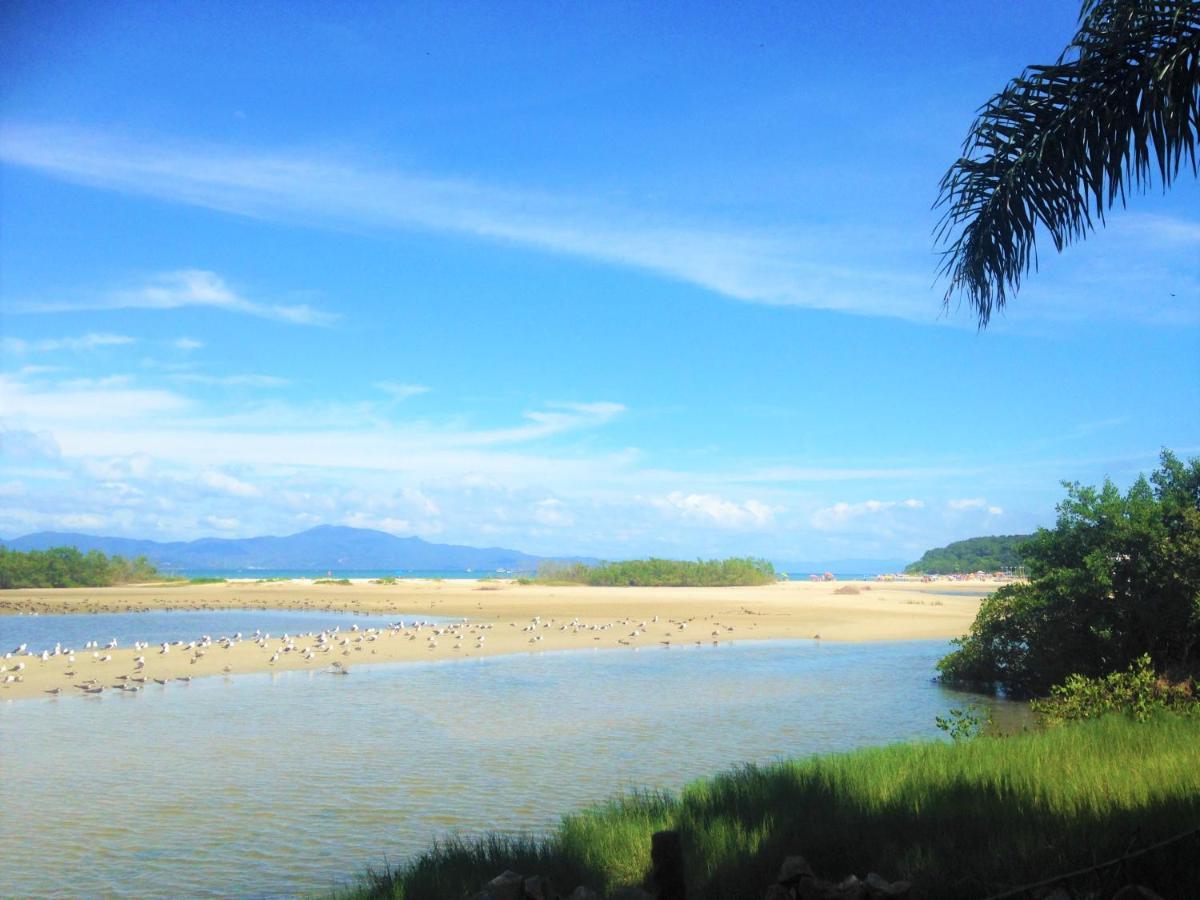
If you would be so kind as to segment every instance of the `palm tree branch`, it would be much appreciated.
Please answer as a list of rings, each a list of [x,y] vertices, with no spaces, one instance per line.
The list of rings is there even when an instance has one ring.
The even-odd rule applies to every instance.
[[[1044,228],[1058,251],[1089,234],[1118,200],[1124,206],[1129,190],[1145,191],[1156,174],[1165,190],[1186,164],[1197,174],[1197,138],[1200,133],[1200,0],[1086,0],[1077,36],[1055,64],[1031,66],[982,107],[963,145],[962,155],[941,180],[937,207],[945,209],[935,234],[944,254],[940,274],[949,278],[945,304],[961,291],[975,312],[982,328],[1019,288],[1022,276],[1037,265],[1035,235]]]

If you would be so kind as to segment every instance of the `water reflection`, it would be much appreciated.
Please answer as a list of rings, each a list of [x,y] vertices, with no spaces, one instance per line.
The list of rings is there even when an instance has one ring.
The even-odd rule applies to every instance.
[[[341,612],[265,609],[224,609],[220,610],[157,610],[142,612],[82,614],[0,616],[0,653],[24,643],[36,654],[44,649],[53,650],[56,643],[79,650],[89,639],[104,644],[115,638],[123,648],[138,640],[153,643],[195,639],[204,634],[213,636],[241,634],[248,635],[257,630],[272,634],[307,632],[340,626],[345,629],[356,623],[360,628],[381,627],[399,620],[442,621],[441,617],[418,613],[391,613],[387,615],[371,615]]]
[[[948,647],[937,641],[859,644],[767,642],[739,646],[576,652],[475,660],[356,667],[350,678],[305,671],[206,679],[133,695],[0,704],[0,728],[5,736],[0,798],[0,895],[285,896],[328,890],[370,864],[403,859],[447,831],[542,831],[563,813],[635,786],[672,788],[735,763],[940,735],[933,718],[964,698],[930,683],[934,662]]]

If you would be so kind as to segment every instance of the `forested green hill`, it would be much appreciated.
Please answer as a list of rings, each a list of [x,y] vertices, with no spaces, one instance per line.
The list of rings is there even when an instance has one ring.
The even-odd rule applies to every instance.
[[[973,538],[952,543],[944,547],[929,550],[917,561],[906,567],[906,573],[947,574],[958,574],[979,571],[994,571],[1019,567],[1023,562],[1017,549],[1032,535],[1005,535]]]

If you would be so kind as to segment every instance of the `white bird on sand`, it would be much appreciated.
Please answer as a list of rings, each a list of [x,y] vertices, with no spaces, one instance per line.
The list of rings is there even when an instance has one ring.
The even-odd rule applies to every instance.
[[[18,655],[24,653],[27,647],[27,643],[21,643],[18,647],[11,651],[11,655]]]

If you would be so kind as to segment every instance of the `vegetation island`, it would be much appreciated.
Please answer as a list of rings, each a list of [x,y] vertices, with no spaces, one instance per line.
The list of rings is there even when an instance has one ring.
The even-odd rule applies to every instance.
[[[905,568],[906,574],[951,575],[977,572],[1018,571],[1024,564],[1020,549],[1032,535],[1009,535],[1001,536],[978,537],[951,543],[944,547],[929,550],[918,560]]]

